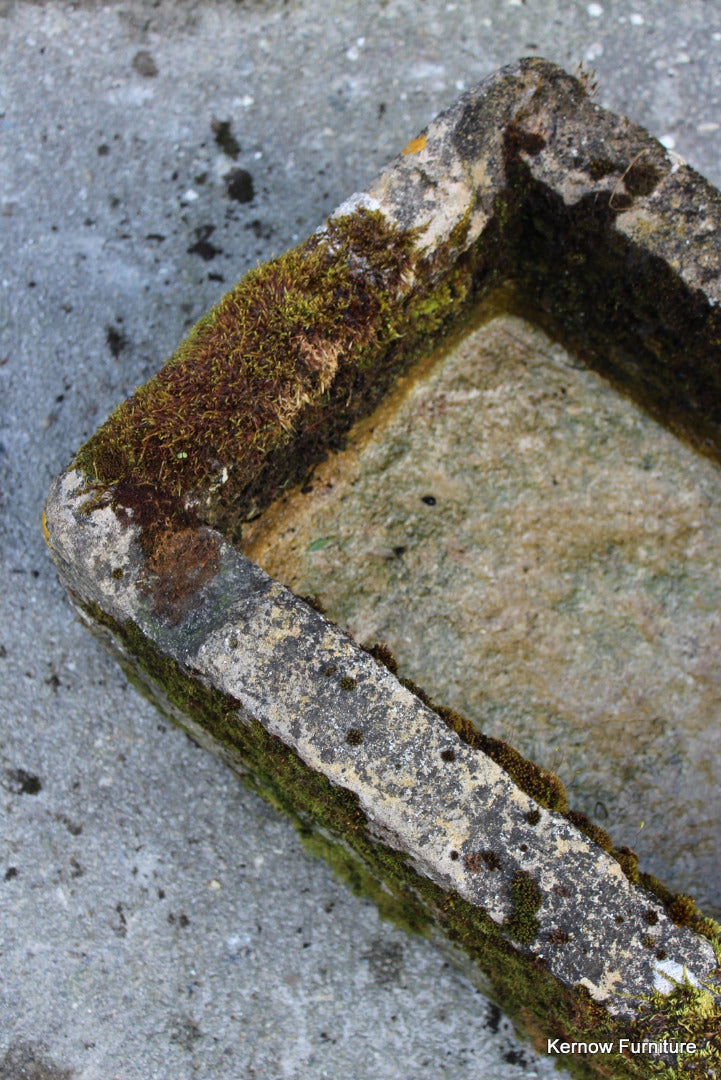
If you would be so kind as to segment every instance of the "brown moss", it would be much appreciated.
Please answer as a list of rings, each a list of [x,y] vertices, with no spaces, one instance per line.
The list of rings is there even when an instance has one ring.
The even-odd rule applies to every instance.
[[[502,862],[496,852],[489,850],[482,851],[473,851],[466,854],[463,860],[464,868],[470,873],[478,873],[485,868],[489,870],[499,870]]]
[[[621,867],[628,880],[633,884],[639,884],[642,876],[639,874],[638,865],[638,857],[629,847],[623,846],[613,850],[612,854]]]
[[[395,300],[412,265],[414,234],[393,228],[381,214],[361,210],[351,216],[329,220],[322,234],[315,234],[297,248],[247,274],[198,324],[165,367],[121,406],[81,450],[75,462],[93,479],[107,486],[129,479],[136,485],[152,485],[176,497],[198,487],[227,468],[235,470],[237,485],[247,484],[271,451],[289,440],[308,406],[321,401],[339,372],[352,359],[359,364],[367,347],[385,347],[394,335]]]
[[[394,675],[398,674],[398,664],[390,647],[383,643],[376,643],[371,646],[362,646],[366,652],[374,658],[380,665],[384,667]]]
[[[314,595],[301,595],[299,598],[305,602],[310,607],[321,615],[325,615],[326,613],[324,606],[321,600],[317,595],[313,594]]]
[[[190,527],[178,530],[168,530],[156,544],[146,563],[147,573],[141,586],[152,596],[155,614],[166,617],[173,625],[179,623],[195,600],[198,591],[215,576],[220,564],[220,542],[216,534]]]
[[[611,837],[606,830],[595,824],[584,814],[573,810],[568,810],[565,815],[570,822],[607,852],[612,852],[614,845]]]

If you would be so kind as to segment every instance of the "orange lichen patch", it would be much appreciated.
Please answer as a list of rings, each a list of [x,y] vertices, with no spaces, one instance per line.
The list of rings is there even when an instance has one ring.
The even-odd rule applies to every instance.
[[[402,155],[406,156],[419,153],[424,149],[427,143],[427,136],[422,135],[409,141],[402,151]]]
[[[41,525],[43,536],[47,545],[50,546],[51,542],[50,534],[47,525],[47,519],[46,515],[45,510],[43,510],[41,520]]]
[[[153,596],[155,613],[168,618],[174,624],[180,622],[199,589],[209,581],[218,570],[220,559],[220,542],[216,535],[208,531],[188,527],[179,531],[169,530],[162,539],[158,538],[154,550],[147,563],[148,576],[144,585]]]

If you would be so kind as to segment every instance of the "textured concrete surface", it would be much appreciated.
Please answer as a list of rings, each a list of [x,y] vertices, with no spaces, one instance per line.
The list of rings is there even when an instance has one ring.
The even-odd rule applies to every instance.
[[[3,828],[0,1077],[14,1077],[22,1066],[48,1078],[228,1076],[317,1078],[340,1075],[367,1080],[436,1076],[453,1078],[551,1076],[551,1066],[514,1042],[502,1020],[431,949],[384,924],[302,851],[291,828],[209,757],[163,723],[73,619],[44,551],[37,518],[50,481],[109,410],[153,371],[199,314],[247,267],[303,237],[347,193],[363,186],[387,159],[464,86],[516,56],[537,52],[573,69],[579,60],[597,70],[601,101],[643,123],[719,185],[721,18],[705,3],[496,3],[278,4],[148,5],[132,1],[123,5],[0,5],[1,376],[4,391],[2,508]],[[240,148],[233,159],[215,142],[228,119]]]

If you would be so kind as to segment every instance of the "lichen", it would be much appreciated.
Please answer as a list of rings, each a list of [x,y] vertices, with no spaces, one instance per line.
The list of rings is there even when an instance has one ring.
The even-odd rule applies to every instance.
[[[708,1013],[710,994],[703,998],[680,987],[667,999],[655,994],[644,1007],[639,1022],[630,1025],[612,1016],[581,987],[566,988],[546,970],[544,962],[526,950],[538,931],[536,914],[544,898],[532,876],[518,871],[511,884],[512,914],[501,929],[485,911],[427,879],[409,866],[403,855],[375,839],[356,796],[306,766],[297,754],[246,714],[239,718],[240,704],[231,697],[203,684],[154,647],[132,621],[120,625],[98,607],[75,598],[77,605],[116,652],[125,672],[136,686],[181,727],[185,714],[203,727],[231,755],[244,782],[291,818],[307,850],[326,859],[341,879],[356,893],[372,898],[382,914],[409,932],[427,934],[434,923],[479,966],[505,1010],[542,1050],[548,1036],[571,1041],[628,1038],[666,1028],[704,1039],[718,1013]],[[603,1057],[602,1066],[591,1056],[563,1055],[559,1058],[577,1080],[647,1080],[649,1062],[614,1054]],[[695,1071],[694,1058],[662,1073],[662,1080],[682,1080],[706,1074]],[[479,854],[489,868],[496,863],[495,852]]]
[[[674,893],[653,875],[638,871],[638,856],[627,846],[616,848],[610,834],[582,813],[569,808],[564,785],[560,777],[525,757],[503,740],[486,735],[469,720],[453,710],[437,705],[426,692],[411,680],[400,678],[400,682],[438,715],[465,743],[482,751],[505,770],[517,786],[543,807],[563,814],[571,823],[616,860],[631,884],[641,886],[660,902],[673,922],[680,926],[687,926],[708,939],[714,947],[721,961],[721,928],[718,923],[701,912],[692,897]],[[378,644],[365,648],[379,663],[397,674],[399,664],[388,646]],[[536,825],[540,820],[539,810],[530,810],[526,817],[529,824]]]

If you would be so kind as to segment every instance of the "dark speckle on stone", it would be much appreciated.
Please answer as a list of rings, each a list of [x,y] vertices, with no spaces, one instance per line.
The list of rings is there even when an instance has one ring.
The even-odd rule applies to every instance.
[[[244,228],[252,231],[257,238],[265,240],[270,239],[274,231],[274,229],[272,225],[264,223],[259,219],[256,218],[245,224]]]
[[[247,203],[252,201],[255,195],[253,180],[251,174],[244,169],[240,168],[234,168],[225,176],[226,188],[227,192],[230,198],[241,203]]]
[[[150,52],[146,50],[140,50],[135,55],[132,62],[132,68],[143,77],[150,78],[158,75],[158,68],[155,60]]]
[[[107,144],[100,144],[97,149],[98,156],[107,156],[111,150]]]
[[[220,121],[214,120],[210,126],[214,134],[216,143],[226,155],[237,160],[241,148],[231,131],[231,124],[230,120]]]
[[[106,327],[106,341],[114,359],[118,359],[121,353],[128,344],[125,334],[115,326],[111,325]]]
[[[189,1017],[180,1017],[174,1024],[170,1036],[170,1042],[174,1043],[187,1052],[191,1052],[194,1048],[196,1043],[203,1038],[203,1034],[197,1023]]]
[[[486,1027],[493,1033],[498,1032],[502,1015],[499,1007],[493,1003],[489,1003],[486,1021]]]
[[[22,794],[37,795],[42,789],[42,782],[38,776],[29,772],[22,768],[6,769],[6,775],[9,788],[15,794]]]
[[[403,963],[403,949],[400,943],[393,941],[386,941],[381,938],[376,938],[371,943],[369,949],[362,955],[367,959],[374,983],[378,986],[390,986],[398,981],[402,971]]]
[[[7,881],[14,879],[18,876],[18,871],[16,867],[10,865],[7,869],[4,875],[4,880]]]
[[[218,254],[222,253],[222,249],[217,247],[210,242],[209,238],[215,230],[215,226],[211,225],[204,225],[196,228],[195,231],[196,242],[186,250],[191,254],[196,254],[206,261],[210,261]]]
[[[661,178],[661,174],[654,164],[647,160],[643,155],[639,155],[630,165],[624,175],[624,186],[629,194],[635,196],[648,196],[655,190]]]

